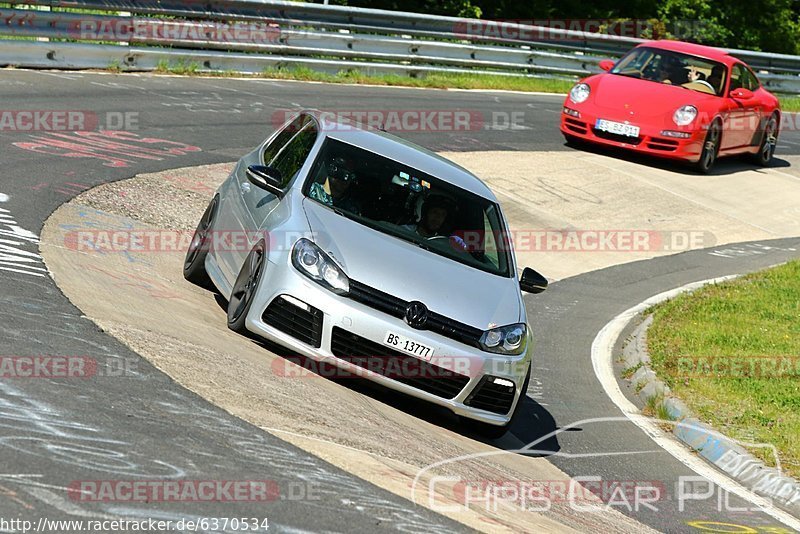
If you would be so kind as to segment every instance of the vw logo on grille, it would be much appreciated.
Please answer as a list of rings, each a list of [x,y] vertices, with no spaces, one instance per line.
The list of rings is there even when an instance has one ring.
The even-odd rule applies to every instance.
[[[407,305],[404,318],[408,325],[414,328],[419,329],[423,328],[427,322],[428,318],[428,309],[422,302],[416,301],[412,301]]]

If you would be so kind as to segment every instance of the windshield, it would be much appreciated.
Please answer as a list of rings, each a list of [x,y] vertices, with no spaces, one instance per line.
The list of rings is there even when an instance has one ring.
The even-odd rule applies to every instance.
[[[433,253],[493,274],[508,276],[510,263],[499,207],[491,201],[406,165],[366,150],[328,137],[325,142],[304,186],[304,194],[315,201],[332,208],[339,214],[378,231],[414,244]]]
[[[643,47],[634,49],[621,59],[610,72],[614,74],[642,79],[655,82],[676,85],[703,93],[721,96],[724,90],[727,70],[721,63],[690,55],[654,48]]]

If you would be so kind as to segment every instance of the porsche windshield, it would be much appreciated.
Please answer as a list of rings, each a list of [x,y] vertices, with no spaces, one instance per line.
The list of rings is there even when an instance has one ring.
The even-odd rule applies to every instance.
[[[724,90],[727,70],[725,66],[721,63],[690,55],[656,48],[641,47],[633,50],[621,59],[610,72],[614,74],[637,78],[655,82],[676,85],[699,92],[720,96]]]
[[[509,276],[510,262],[498,206],[491,201],[406,165],[344,142],[329,138],[325,142],[304,186],[304,194],[315,201],[331,208],[339,214],[385,234],[410,242],[431,252],[496,275]]]

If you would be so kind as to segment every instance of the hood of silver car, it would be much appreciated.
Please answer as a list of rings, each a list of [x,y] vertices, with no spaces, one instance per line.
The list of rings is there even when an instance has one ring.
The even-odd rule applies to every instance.
[[[407,301],[417,300],[425,304],[427,308],[450,318],[484,330],[493,326],[500,326],[519,322],[521,301],[519,286],[515,279],[501,277],[467,266],[425,250],[405,241],[379,232],[349,219],[309,199],[305,199],[303,203],[316,244],[335,259],[350,278]]]

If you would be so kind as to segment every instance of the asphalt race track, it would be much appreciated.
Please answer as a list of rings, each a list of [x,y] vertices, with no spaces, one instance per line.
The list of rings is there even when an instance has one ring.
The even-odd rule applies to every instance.
[[[35,236],[21,246],[29,253],[25,264],[0,260],[0,356],[53,355],[95,355],[125,365],[135,361],[134,371],[121,380],[3,379],[0,383],[0,518],[129,518],[268,517],[274,531],[465,531],[466,527],[368,483],[234,417],[183,388],[89,321],[59,290],[36,255]],[[159,170],[233,161],[266,137],[289,110],[304,106],[325,109],[394,109],[467,110],[480,120],[464,132],[406,132],[402,136],[438,151],[567,151],[556,126],[563,96],[361,87],[269,81],[2,70],[0,96],[4,110],[67,110],[88,112],[101,125],[127,129],[109,145],[109,138],[62,132],[1,130],[0,221],[39,235],[44,221],[56,208],[84,190],[100,184]],[[527,298],[530,320],[536,332],[538,351],[524,416],[511,432],[524,445],[562,428],[555,437],[536,444],[543,457],[571,476],[596,476],[615,481],[660,481],[669,495],[653,509],[619,510],[654,529],[671,532],[692,531],[691,522],[735,524],[759,532],[793,530],[759,509],[733,513],[713,499],[695,502],[680,512],[673,489],[680,477],[694,474],[628,421],[590,422],[597,418],[621,415],[597,383],[588,355],[595,335],[612,317],[657,293],[699,280],[760,269],[800,255],[800,239],[747,244],[734,258],[698,251],[606,268],[556,282],[545,294]],[[197,504],[85,502],[73,491],[77,482],[122,479],[266,480],[280,488],[281,497],[269,503],[218,502]],[[777,157],[800,155],[800,136],[794,131],[782,132]],[[317,499],[302,498],[311,481],[320,492]],[[721,161],[721,172],[735,172],[742,163]],[[744,508],[748,504],[733,496],[729,505]]]

